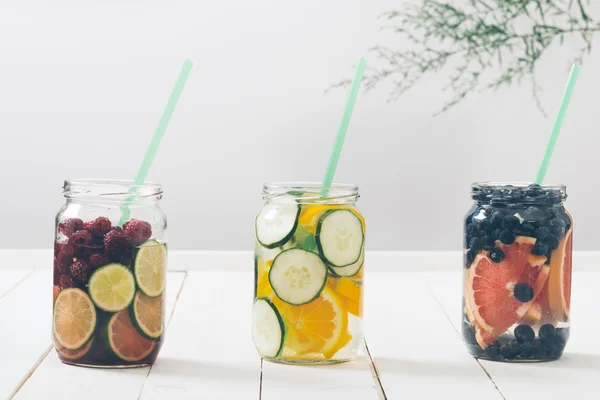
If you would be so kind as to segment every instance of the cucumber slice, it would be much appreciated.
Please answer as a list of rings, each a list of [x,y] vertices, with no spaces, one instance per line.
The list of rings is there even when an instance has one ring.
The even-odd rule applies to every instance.
[[[329,266],[331,272],[333,272],[335,276],[346,277],[351,277],[355,275],[360,271],[363,266],[364,262],[364,251],[363,251],[358,261],[350,266],[342,267],[337,267]]]
[[[252,337],[257,350],[262,357],[277,357],[283,349],[285,336],[285,327],[282,318],[274,305],[267,298],[259,298],[254,302],[252,316]]]
[[[362,223],[359,217],[350,210],[332,210],[325,213],[319,221],[317,228],[316,241],[321,255],[326,262],[331,266],[340,268],[353,265],[358,262],[363,249],[364,237]]]
[[[293,235],[296,229],[300,212],[300,206],[292,196],[284,195],[278,199],[278,204],[267,203],[262,209],[257,216],[255,222],[255,231],[257,240],[265,247],[271,249],[284,245]]]
[[[326,283],[327,277],[327,268],[323,261],[317,254],[301,249],[296,248],[287,250],[282,252],[274,259],[273,264],[269,272],[269,281],[277,296],[286,303],[294,305],[300,305],[308,303],[318,298]]]

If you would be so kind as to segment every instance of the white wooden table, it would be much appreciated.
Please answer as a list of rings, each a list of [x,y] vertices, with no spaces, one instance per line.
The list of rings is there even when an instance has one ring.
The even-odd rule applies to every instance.
[[[600,376],[600,260],[600,253],[577,253],[574,258],[572,313],[574,323],[570,340],[562,360],[540,364],[509,364],[474,360],[467,352],[459,335],[461,280],[461,258],[459,253],[367,253],[365,317],[365,345],[360,356],[352,363],[331,366],[299,367],[262,362],[255,352],[249,332],[253,286],[252,259],[251,253],[171,252],[167,292],[168,323],[165,343],[154,367],[123,370],[101,370],[68,366],[61,363],[51,345],[51,253],[47,251],[18,251],[0,250],[0,398],[35,399],[167,399],[190,398],[199,399],[326,400],[413,399],[597,399]]]

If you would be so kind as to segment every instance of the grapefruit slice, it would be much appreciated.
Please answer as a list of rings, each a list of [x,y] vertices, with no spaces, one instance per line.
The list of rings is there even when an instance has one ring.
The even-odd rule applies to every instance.
[[[550,267],[550,274],[548,282],[548,298],[549,306],[553,316],[559,321],[568,322],[570,305],[572,264],[572,229],[570,229],[561,241],[558,248],[552,252]]]
[[[109,345],[114,354],[122,360],[130,362],[134,362],[139,361],[148,356],[154,349],[156,342],[148,339],[141,335],[134,326],[131,321],[128,311],[125,310],[112,315],[109,321],[107,331],[107,336]]]
[[[467,315],[475,329],[476,339],[479,345],[484,349],[511,326],[518,321],[525,315],[544,287],[550,271],[549,266],[545,265],[546,257],[532,255],[531,251],[536,239],[530,237],[518,236],[513,244],[505,245],[497,240],[496,247],[502,249],[506,257],[501,263],[495,263],[491,260],[487,251],[480,252],[474,260],[468,274],[465,291],[465,299]],[[513,291],[516,283],[527,283],[533,288],[534,296],[529,302],[521,302],[514,297]]]

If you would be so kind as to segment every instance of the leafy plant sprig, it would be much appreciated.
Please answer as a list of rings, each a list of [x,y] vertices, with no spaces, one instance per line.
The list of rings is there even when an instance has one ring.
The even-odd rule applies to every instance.
[[[477,90],[495,89],[521,82],[527,78],[531,80],[532,95],[539,109],[543,111],[537,92],[538,88],[535,78],[535,69],[544,52],[555,43],[562,43],[567,39],[573,40],[577,50],[576,61],[581,63],[585,55],[591,51],[593,34],[600,30],[600,24],[593,20],[586,7],[590,1],[580,0],[464,0],[462,6],[439,0],[421,0],[407,4],[399,10],[385,12],[380,17],[392,25],[386,27],[404,38],[410,45],[400,51],[381,44],[370,49],[382,63],[381,68],[370,67],[363,80],[366,91],[371,90],[384,81],[392,81],[393,87],[388,100],[394,101],[411,88],[426,75],[436,73],[448,66],[452,71],[444,89],[453,92],[452,96],[438,113],[444,112],[462,101],[471,93]],[[332,87],[347,86],[351,81],[343,80]]]

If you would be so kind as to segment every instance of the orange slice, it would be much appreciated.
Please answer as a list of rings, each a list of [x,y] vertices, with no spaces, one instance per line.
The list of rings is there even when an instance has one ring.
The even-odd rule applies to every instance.
[[[128,311],[124,310],[113,315],[108,324],[108,340],[110,347],[117,357],[125,361],[133,362],[141,360],[146,357],[154,350],[155,342],[146,338],[139,333],[132,323]]]
[[[318,352],[328,359],[334,356],[343,346],[348,330],[348,318],[346,309],[342,301],[330,287],[326,285],[318,298],[307,304],[296,306],[286,303],[275,297],[273,302],[286,323],[287,334],[286,345],[298,353]]]
[[[257,273],[257,289],[256,298],[266,297],[271,298],[274,292],[269,280],[269,271],[274,260],[265,261],[259,256],[256,263]]]
[[[553,251],[550,263],[550,276],[548,282],[548,298],[550,309],[554,317],[559,321],[568,322],[570,305],[572,264],[572,227],[561,241],[558,248]]]

